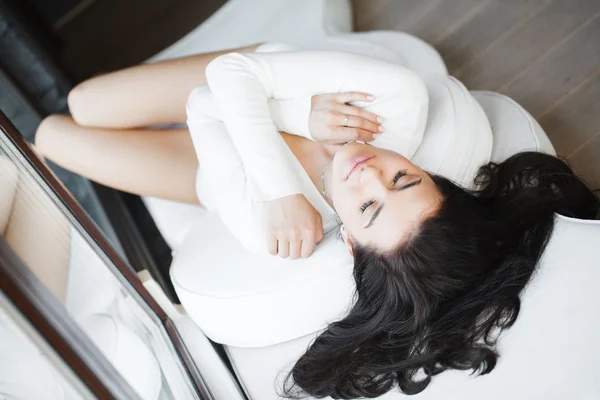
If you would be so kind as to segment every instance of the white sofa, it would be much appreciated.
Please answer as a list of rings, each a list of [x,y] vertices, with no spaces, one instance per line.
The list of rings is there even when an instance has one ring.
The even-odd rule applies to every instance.
[[[212,340],[223,344],[239,379],[250,399],[263,400],[277,399],[276,382],[281,371],[292,365],[323,326],[344,313],[352,296],[351,263],[340,255],[340,263],[316,268],[299,260],[293,264],[268,260],[248,264],[240,261],[246,257],[215,215],[202,209],[154,199],[144,199],[159,228],[174,250],[171,278],[189,316]],[[464,372],[451,371],[440,374],[417,399],[587,399],[600,398],[600,352],[594,350],[594,339],[600,336],[600,324],[595,317],[600,311],[600,297],[595,284],[600,277],[600,253],[595,249],[600,240],[600,222],[576,220],[557,216],[556,227],[538,271],[524,293],[521,313],[514,327],[504,333],[499,345],[501,357],[491,375],[475,378]],[[381,48],[381,57],[395,60],[425,74],[447,74],[446,68],[436,51],[416,38],[397,32],[351,33],[351,16],[349,0],[267,0],[260,3],[250,0],[231,0],[211,18],[182,40],[154,57],[150,61],[266,41],[273,41],[322,48],[333,41],[348,43],[349,52],[355,45]],[[490,92],[472,92],[485,113],[493,131],[492,161],[500,161],[519,151],[535,150],[555,154],[552,146],[540,126],[523,108],[505,96]],[[391,392],[381,398],[398,399],[405,397],[397,392]],[[188,345],[193,345],[194,337],[187,337]],[[334,238],[329,238],[332,248],[336,246]]]

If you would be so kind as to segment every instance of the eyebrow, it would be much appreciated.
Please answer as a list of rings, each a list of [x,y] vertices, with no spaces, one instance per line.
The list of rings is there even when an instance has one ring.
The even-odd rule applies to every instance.
[[[384,205],[385,204],[381,204],[373,214],[369,222],[364,228],[365,229],[366,229],[372,226],[375,220],[379,215]],[[397,191],[401,191],[418,185],[422,182],[422,178],[417,181],[412,182],[404,186],[397,189],[395,190]]]

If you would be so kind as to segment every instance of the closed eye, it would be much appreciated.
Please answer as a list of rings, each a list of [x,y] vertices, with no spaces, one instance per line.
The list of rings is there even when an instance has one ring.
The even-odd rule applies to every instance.
[[[401,170],[397,172],[392,181],[392,186],[396,184],[398,181],[400,179],[407,174],[407,170]]]
[[[364,213],[366,209],[370,206],[376,202],[373,200],[369,200],[361,205],[360,209],[359,209],[361,213]]]

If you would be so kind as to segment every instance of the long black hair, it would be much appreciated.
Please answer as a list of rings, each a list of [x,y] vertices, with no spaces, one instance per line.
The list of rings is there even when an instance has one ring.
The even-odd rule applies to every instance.
[[[377,397],[397,387],[405,394],[416,394],[425,389],[434,375],[449,369],[470,370],[484,375],[494,369],[498,355],[495,349],[498,333],[515,323],[520,307],[519,295],[532,276],[553,230],[555,213],[577,218],[594,219],[599,217],[600,203],[598,198],[562,159],[541,153],[525,152],[513,156],[500,164],[490,163],[480,168],[474,190],[466,190],[441,176],[432,176],[444,200],[438,211],[422,223],[414,234],[393,251],[384,253],[357,244],[353,249],[356,299],[347,317],[331,325],[314,341],[288,374],[283,386],[282,396],[287,398],[322,397],[330,396],[336,399],[369,398]]]

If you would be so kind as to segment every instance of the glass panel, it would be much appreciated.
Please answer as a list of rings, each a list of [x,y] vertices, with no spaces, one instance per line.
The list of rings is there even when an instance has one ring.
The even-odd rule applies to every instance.
[[[73,372],[28,323],[0,291],[0,400],[23,400],[45,399],[54,400],[82,400],[95,398]]]
[[[115,234],[98,200],[89,180],[64,169],[53,163],[47,164],[69,190],[99,227],[107,238],[120,253],[124,254],[122,250]],[[29,142],[33,143],[36,131],[41,119],[35,110],[33,110],[12,83],[8,76],[0,69],[0,108],[19,131]]]
[[[97,347],[144,400],[171,399],[181,400],[198,398],[180,360],[171,343],[161,322],[118,270],[99,249],[52,191],[25,160],[2,131],[0,135],[0,233],[12,249],[61,304]]]

